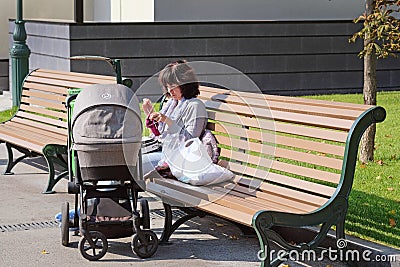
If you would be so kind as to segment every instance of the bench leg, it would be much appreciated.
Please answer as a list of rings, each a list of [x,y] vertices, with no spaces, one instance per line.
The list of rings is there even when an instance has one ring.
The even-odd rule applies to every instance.
[[[10,175],[14,174],[12,171],[13,167],[18,163],[24,159],[28,157],[40,156],[37,154],[26,149],[19,147],[13,145],[7,142],[5,144],[6,146],[8,157],[7,165],[5,171],[2,173],[5,175]],[[22,153],[23,155],[14,160],[14,156],[13,149],[14,149]]]
[[[338,220],[338,222],[336,226],[336,236],[337,240],[341,239],[345,239],[345,216],[343,215],[341,215]]]
[[[253,227],[257,234],[259,240],[260,246],[260,250],[257,256],[261,263],[261,267],[278,266],[282,261],[275,260],[273,265],[271,265],[271,252],[269,240],[269,236],[274,235],[274,231],[270,229],[273,225],[273,217],[266,213],[262,212],[258,212],[253,219]]]
[[[344,229],[345,218],[348,205],[346,197],[337,196],[327,208],[315,213],[306,214],[302,215],[270,211],[259,211],[254,215],[252,224],[258,236],[261,248],[259,257],[261,261],[261,266],[277,266],[285,260],[289,254],[293,251],[301,252],[306,250],[308,251],[312,250],[317,251],[321,243],[323,242],[332,226],[336,224],[337,230],[336,234],[337,240],[345,238]],[[307,226],[321,225],[321,226],[318,232],[311,240],[297,244],[293,244],[287,241],[280,235],[270,228],[274,226],[279,226],[293,228],[299,228]],[[271,255],[276,257],[271,261],[270,256],[271,251],[269,245],[272,241],[279,245],[279,247],[287,252],[280,255]],[[342,248],[337,247],[344,252],[340,255],[345,255],[346,249],[346,245]],[[352,262],[347,262],[348,265],[352,266]]]
[[[340,255],[347,255],[347,243],[345,240],[345,215],[341,214],[339,217],[338,222],[336,225],[336,238],[337,246],[338,250],[341,250]],[[354,266],[354,267],[358,266],[357,262],[355,262],[350,259],[347,259],[346,257],[345,261],[348,267],[349,266]],[[342,245],[341,247],[338,245]]]
[[[168,244],[169,237],[172,235],[173,231],[171,230],[172,228],[172,211],[171,206],[165,203],[163,203],[164,209],[164,216],[165,214],[164,221],[164,227],[160,240],[159,244]]]
[[[181,217],[173,223],[172,222],[173,217],[172,213],[172,209],[170,205],[165,203],[163,203],[165,213],[164,226],[163,232],[160,239],[160,244],[163,245],[169,244],[169,239],[173,232],[181,225],[187,221],[193,218],[198,216],[200,217],[204,217],[205,213],[196,209],[183,209],[187,214]]]
[[[66,146],[49,144],[43,148],[43,154],[47,162],[49,174],[48,182],[45,189],[42,193],[47,194],[54,193],[53,189],[59,180],[68,175],[68,164],[64,157],[67,155],[67,150]],[[55,164],[59,165],[62,169],[61,173],[56,176],[55,173]]]

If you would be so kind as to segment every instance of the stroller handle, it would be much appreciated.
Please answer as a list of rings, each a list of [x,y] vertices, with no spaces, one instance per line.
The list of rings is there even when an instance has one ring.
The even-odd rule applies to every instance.
[[[71,60],[92,60],[105,61],[109,63],[112,67],[116,75],[118,85],[119,84],[123,84],[121,73],[121,67],[120,60],[118,59],[113,59],[106,57],[100,56],[82,55],[80,56],[73,56],[68,58]]]

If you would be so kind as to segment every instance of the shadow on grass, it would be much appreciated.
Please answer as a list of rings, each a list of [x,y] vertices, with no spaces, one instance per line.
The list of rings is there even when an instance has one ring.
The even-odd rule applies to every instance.
[[[349,209],[346,220],[346,230],[348,234],[372,241],[376,241],[390,246],[394,246],[400,249],[400,201],[395,201],[352,189],[349,201]]]

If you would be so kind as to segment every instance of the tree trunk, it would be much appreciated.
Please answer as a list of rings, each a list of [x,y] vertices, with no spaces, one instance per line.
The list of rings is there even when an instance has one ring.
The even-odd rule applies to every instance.
[[[377,59],[373,49],[372,54],[366,54],[364,57],[364,83],[363,88],[364,104],[372,105],[376,105],[377,88],[377,84],[376,69]],[[374,142],[376,130],[376,125],[372,124],[366,131],[363,136],[361,140],[360,159],[361,162],[366,163],[374,160]],[[367,15],[372,13],[373,11],[374,0],[366,0],[366,9]],[[370,41],[368,34],[364,39],[364,46],[366,46]]]

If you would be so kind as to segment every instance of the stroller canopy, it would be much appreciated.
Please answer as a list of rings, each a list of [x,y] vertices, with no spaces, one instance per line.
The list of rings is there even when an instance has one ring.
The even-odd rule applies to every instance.
[[[142,125],[140,113],[139,102],[132,89],[120,84],[97,84],[86,87],[80,92],[75,101],[71,122],[72,134],[74,144],[80,145],[103,144],[116,144],[137,142],[141,142],[142,130]]]

